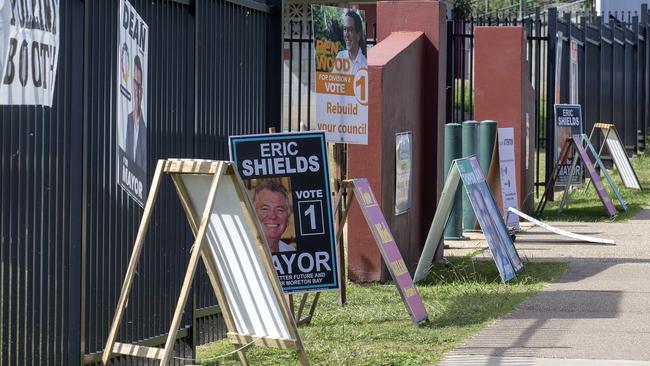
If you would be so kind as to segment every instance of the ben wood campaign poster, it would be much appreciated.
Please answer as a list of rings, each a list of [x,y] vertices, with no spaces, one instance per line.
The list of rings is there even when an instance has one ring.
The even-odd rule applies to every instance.
[[[572,184],[578,184],[582,183],[583,179],[584,166],[581,160],[576,164],[575,168],[571,173],[572,159],[576,152],[573,146],[565,161],[559,161],[562,148],[573,135],[582,133],[582,129],[581,106],[576,104],[554,104],[555,122],[555,155],[556,163],[559,164],[559,169],[555,187],[566,187],[570,173],[572,176],[571,180]]]
[[[0,0],[0,76],[0,105],[41,105],[51,107],[53,99],[58,63],[59,44],[60,32],[59,21],[60,13],[59,0],[34,0],[28,1]]]
[[[360,144],[367,144],[368,138],[368,85],[367,50],[364,12],[359,10],[317,5],[311,7],[314,31],[316,99],[315,129],[325,131],[327,140],[333,142]]]
[[[149,28],[142,18],[128,1],[121,0],[119,10],[119,32],[117,50],[118,63],[117,78],[117,139],[118,143],[117,154],[118,184],[143,207],[146,200],[147,191],[147,164],[148,160],[147,139],[147,91],[148,43]]]
[[[296,133],[238,136],[230,136],[230,154],[248,190],[249,195],[261,224],[272,255],[273,264],[285,293],[334,290],[339,288],[336,252],[325,136],[323,132]]]

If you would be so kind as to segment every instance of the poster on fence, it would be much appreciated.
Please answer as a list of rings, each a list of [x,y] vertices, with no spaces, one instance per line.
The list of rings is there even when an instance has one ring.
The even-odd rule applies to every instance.
[[[59,23],[59,0],[19,1],[0,0],[1,7],[0,12],[0,68],[4,71],[0,88],[0,105],[41,105],[51,107],[54,93],[58,62],[60,28]],[[9,33],[8,40],[6,33],[7,26]],[[6,16],[10,17],[8,23]]]
[[[407,212],[411,209],[412,195],[412,133],[409,132],[396,133],[396,147],[395,200],[395,215],[399,215]]]
[[[368,138],[368,81],[366,36],[364,12],[360,10],[317,5],[313,5],[311,9],[314,32],[316,99],[315,129],[325,131],[327,140],[333,142],[357,144],[367,144]]]
[[[118,183],[139,205],[144,206],[147,197],[147,164],[148,160],[147,141],[147,96],[148,44],[149,28],[142,18],[128,1],[120,0],[118,23],[117,66],[117,155]]]
[[[569,67],[570,77],[570,98],[569,102],[572,104],[579,104],[579,85],[578,54],[578,45],[577,40],[571,39],[570,44],[570,63]]]
[[[11,30],[10,23],[12,15],[11,6],[8,0],[0,0],[0,75],[4,75],[4,68],[7,62],[8,51],[9,49],[9,43]],[[2,83],[0,82],[0,88],[2,88]],[[0,77],[1,82],[2,77]]]
[[[556,48],[555,72],[554,99],[556,104],[561,103],[561,87],[562,65],[562,54],[563,38],[563,34],[560,30],[556,34],[557,39]]]
[[[337,290],[339,285],[329,177],[326,140],[323,132],[294,133],[238,136],[230,136],[230,154],[245,184],[271,251],[273,263],[285,293]]]
[[[584,166],[581,160],[571,171],[572,164],[572,160],[576,152],[572,147],[567,157],[564,161],[559,161],[563,146],[567,143],[567,139],[571,139],[573,135],[580,135],[582,132],[581,106],[576,104],[554,104],[555,126],[555,158],[559,169],[555,185],[557,187],[566,187],[569,175],[572,175],[571,182],[576,185],[583,183],[583,176]]]

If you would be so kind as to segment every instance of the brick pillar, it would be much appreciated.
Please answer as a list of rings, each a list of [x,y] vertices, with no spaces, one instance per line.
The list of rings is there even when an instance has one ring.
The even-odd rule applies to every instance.
[[[369,50],[369,142],[368,146],[350,145],[348,149],[348,177],[367,177],[380,204],[408,267],[413,273],[435,211],[435,205],[443,186],[443,130],[445,119],[446,33],[446,4],[436,1],[389,1],[377,3],[378,45]],[[349,270],[350,278],[357,281],[388,280],[389,275],[385,267],[381,265],[381,256],[366,226],[365,220],[355,203],[348,218],[348,232]],[[413,209],[407,214],[394,216],[395,144],[395,132],[413,131]],[[400,50],[399,42],[419,43]],[[413,38],[413,32],[423,33],[416,42]],[[381,44],[388,40],[391,45]],[[413,60],[415,54],[419,59]]]
[[[496,120],[498,127],[514,127],[517,188],[520,208],[528,212],[533,210],[534,146],[534,93],[528,78],[528,65],[525,52],[525,33],[522,27],[476,27],[474,44],[475,86],[475,120]],[[497,203],[501,207],[503,203],[497,198]]]

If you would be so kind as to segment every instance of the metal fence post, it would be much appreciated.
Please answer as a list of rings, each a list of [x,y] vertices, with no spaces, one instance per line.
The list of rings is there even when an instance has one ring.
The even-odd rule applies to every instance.
[[[82,362],[84,343],[82,337],[85,320],[82,310],[82,293],[85,282],[82,278],[82,261],[86,260],[82,248],[82,228],[83,206],[82,202],[83,182],[83,146],[84,112],[82,108],[70,108],[70,115],[70,193],[70,236],[70,250],[68,254],[69,302],[67,320],[67,364],[72,365]],[[71,70],[83,70],[85,49],[84,34],[84,22],[85,2],[81,1],[67,2],[70,11],[64,24],[71,25],[68,34],[69,43],[66,47],[71,54],[70,65]],[[73,105],[83,100],[84,78],[83,72],[70,72],[70,79],[71,89],[70,100]]]
[[[555,89],[555,76],[557,44],[557,8],[553,7],[548,9],[548,31],[547,73],[546,126],[546,144],[545,148],[546,152],[545,171],[545,184],[549,180],[554,164],[555,156],[555,152],[553,148],[554,144],[554,135],[553,112]],[[546,194],[549,201],[553,200],[553,189],[548,189]]]

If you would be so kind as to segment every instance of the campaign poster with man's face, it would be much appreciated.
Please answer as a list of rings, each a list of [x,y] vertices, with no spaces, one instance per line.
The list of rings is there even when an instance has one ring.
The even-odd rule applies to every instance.
[[[230,154],[245,185],[268,244],[274,266],[285,293],[334,290],[339,288],[338,267],[335,242],[325,135],[321,132],[236,136],[230,136]]]
[[[147,85],[148,45],[149,27],[129,2],[125,0],[121,0],[119,10],[119,33],[117,49],[118,64],[117,77],[117,129],[118,155],[117,159],[118,183],[139,205],[144,206],[147,197],[147,165],[148,161],[147,138]]]
[[[582,129],[581,106],[576,104],[554,104],[555,122],[555,158],[558,165],[558,174],[555,185],[557,187],[566,187],[570,175],[572,184],[581,184],[583,180],[584,166],[581,160],[577,163],[573,171],[571,172],[572,160],[576,152],[572,146],[567,157],[564,161],[560,161],[561,151],[568,142],[566,141],[572,138],[573,135],[582,133]]]
[[[516,272],[523,268],[523,264],[518,254],[492,195],[490,191],[477,159],[473,156],[456,160],[459,171],[472,208],[478,220],[487,241],[503,282],[507,282],[516,276]]]
[[[364,12],[360,10],[317,5],[311,7],[314,31],[316,98],[316,123],[313,128],[325,131],[328,142],[334,142],[361,144],[367,144],[368,138],[368,85],[367,50]]]

